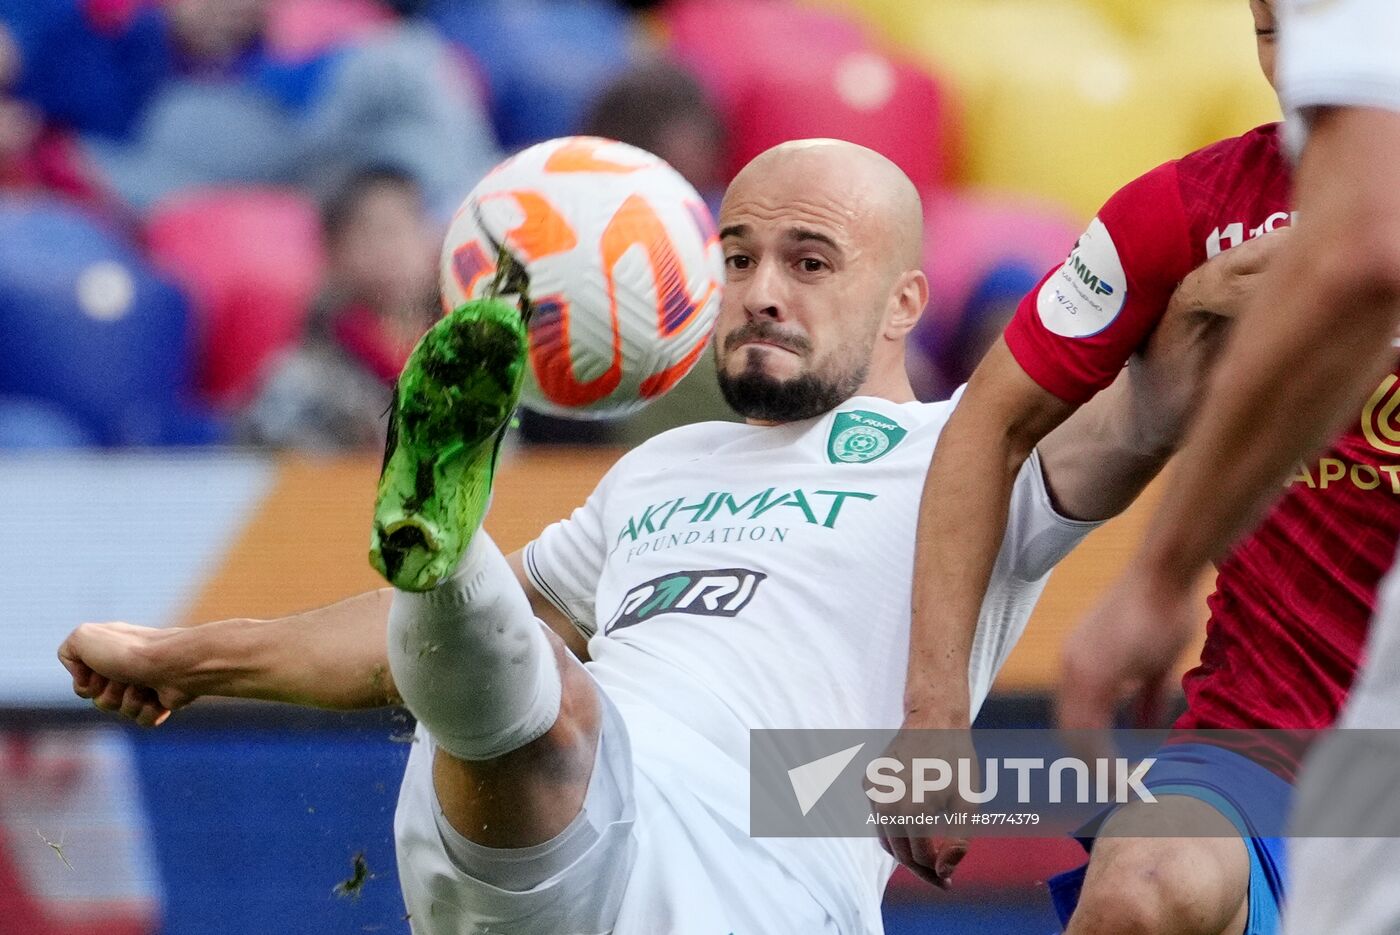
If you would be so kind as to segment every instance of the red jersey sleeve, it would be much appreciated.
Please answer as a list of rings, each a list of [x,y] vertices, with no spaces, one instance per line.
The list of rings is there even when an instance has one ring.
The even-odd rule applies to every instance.
[[[1110,199],[1077,242],[1065,263],[1051,271],[1034,291],[1023,300],[1005,332],[1005,340],[1018,363],[1037,384],[1070,404],[1081,405],[1110,383],[1161,318],[1176,287],[1195,265],[1189,224],[1177,176],[1177,162],[1158,167],[1124,187]]]

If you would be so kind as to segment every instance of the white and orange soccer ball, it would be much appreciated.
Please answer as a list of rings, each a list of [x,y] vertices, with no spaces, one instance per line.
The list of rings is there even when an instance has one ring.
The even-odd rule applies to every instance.
[[[501,163],[476,186],[457,213],[446,238],[440,271],[445,309],[492,292],[529,304],[529,366],[521,403],[539,411],[576,418],[613,417],[633,412],[676,385],[705,351],[717,314],[724,273],[723,259],[709,211],[693,187],[661,159],[636,147],[601,138],[567,137],[536,144]]]

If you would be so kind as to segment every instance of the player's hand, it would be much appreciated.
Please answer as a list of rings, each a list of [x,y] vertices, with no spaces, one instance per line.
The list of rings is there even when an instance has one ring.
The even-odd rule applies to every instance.
[[[1070,635],[1062,650],[1062,669],[1057,698],[1057,724],[1063,729],[1076,731],[1080,756],[1112,756],[1108,739],[1119,703],[1131,696],[1137,696],[1140,726],[1155,726],[1160,717],[1162,697],[1169,688],[1178,659],[1197,636],[1201,612],[1194,587],[1156,582],[1147,573],[1133,569],[1120,578]]]
[[[1133,426],[1139,437],[1138,446],[1143,450],[1172,452],[1177,448],[1187,425],[1204,397],[1211,368],[1225,342],[1230,322],[1238,316],[1259,281],[1259,275],[1268,269],[1289,237],[1287,227],[1224,251],[1189,274],[1175,291],[1165,313],[1143,348],[1129,360],[1129,387]]]
[[[921,879],[941,889],[949,889],[954,871],[968,852],[968,841],[960,837],[931,833],[931,826],[879,825],[879,835],[882,848]],[[884,754],[909,764],[917,757],[937,757],[951,763],[964,758],[977,762],[969,728],[950,730],[944,725],[928,724],[916,717],[905,721],[898,736]],[[887,805],[873,804],[874,812],[894,815],[913,810],[938,816],[970,811],[974,807],[960,797],[954,782],[948,789],[927,794],[921,804],[905,806],[900,803]]]
[[[1292,229],[1287,227],[1246,241],[1222,252],[1195,269],[1181,282],[1170,301],[1167,314],[1182,313],[1200,313],[1234,319],[1245,308],[1258,283],[1260,274],[1266,272],[1288,242]]]
[[[117,713],[144,726],[156,726],[168,718],[171,712],[189,703],[195,697],[177,684],[178,671],[159,653],[160,646],[171,636],[170,631],[114,622],[84,624],[73,631],[59,648],[58,657],[72,677],[75,694],[93,701],[99,709]]]

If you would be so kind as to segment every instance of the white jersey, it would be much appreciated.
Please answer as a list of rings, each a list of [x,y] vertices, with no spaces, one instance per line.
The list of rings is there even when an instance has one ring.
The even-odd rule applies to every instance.
[[[1281,16],[1278,89],[1289,118],[1290,143],[1301,149],[1307,125],[1307,113],[1311,108],[1331,106],[1368,107],[1400,111],[1400,20],[1400,4],[1392,0],[1284,0],[1278,5]]]
[[[902,404],[861,396],[816,419],[772,427],[707,422],[667,432],[623,456],[573,516],[549,527],[525,550],[525,568],[536,587],[589,635],[590,671],[629,723],[637,771],[695,775],[699,765],[713,790],[707,804],[747,834],[749,730],[760,728],[897,728],[902,720],[918,507],[934,444],[955,403]],[[1015,483],[1007,531],[977,627],[969,669],[974,714],[1022,630],[1051,568],[1094,526],[1055,513],[1034,455]],[[819,897],[844,903],[827,907],[846,931],[879,930],[873,912],[893,865],[872,839],[797,843],[773,839],[762,846],[784,851],[788,865]]]

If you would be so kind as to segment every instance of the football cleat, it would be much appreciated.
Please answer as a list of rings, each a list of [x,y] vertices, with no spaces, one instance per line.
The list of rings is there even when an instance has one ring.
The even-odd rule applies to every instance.
[[[430,591],[454,571],[482,522],[488,506],[499,449],[517,403],[527,363],[526,323],[517,304],[489,297],[461,304],[437,323],[418,341],[397,381],[390,410],[385,454],[378,486],[370,555],[371,564],[392,586],[405,591]]]

